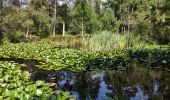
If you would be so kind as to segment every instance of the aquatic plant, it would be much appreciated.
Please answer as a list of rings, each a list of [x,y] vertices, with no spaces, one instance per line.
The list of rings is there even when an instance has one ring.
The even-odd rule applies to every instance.
[[[41,64],[43,65],[37,66],[41,69],[46,69],[50,70],[54,69],[57,70],[64,69],[68,69],[74,71],[81,71],[92,70],[96,68],[104,68],[121,69],[131,61],[131,62],[135,62],[143,64],[146,66],[150,66],[150,64],[152,68],[153,65],[158,66],[163,66],[164,68],[167,67],[170,62],[169,60],[170,58],[170,51],[169,47],[162,47],[161,50],[159,46],[151,46],[143,48],[140,48],[136,49],[132,48],[129,50],[115,50],[108,52],[90,51],[69,49],[65,48],[66,49],[59,48],[54,44],[44,44],[23,43],[19,44],[9,44],[1,46],[0,51],[0,56],[2,59],[5,58],[17,59],[19,58],[32,60],[33,59],[43,63]]]
[[[95,34],[93,34],[89,36],[84,38],[82,44],[83,42],[83,48],[90,51],[112,51],[116,49],[117,50],[125,50],[130,47],[127,46],[131,46],[133,48],[142,48],[146,45],[150,45],[149,44],[144,42],[145,41],[141,41],[139,37],[135,36],[133,35],[135,34],[131,34],[129,38],[129,35],[127,34],[121,35],[121,34],[109,32],[107,31],[102,31],[104,32],[99,32]],[[129,43],[131,44],[128,44]]]
[[[169,64],[170,66],[170,48],[166,48],[168,47],[164,48],[160,49],[161,48],[154,48],[150,47],[152,48],[144,48],[146,49],[131,51],[133,52],[131,56],[131,58],[132,60],[140,63],[145,65],[146,67],[148,66],[152,68],[167,69],[169,69],[170,68]]]
[[[129,51],[119,50],[114,50],[109,52],[85,51],[70,49],[64,48],[66,49],[57,48],[56,44],[43,44],[23,43],[18,44],[5,44],[0,46],[0,60],[4,60],[0,62],[0,99],[13,98],[19,99],[23,99],[46,98],[61,98],[66,95],[64,92],[55,92],[50,89],[50,84],[47,84],[42,81],[29,81],[30,76],[31,75],[27,72],[20,69],[23,65],[15,63],[8,62],[4,62],[8,57],[11,61],[15,61],[21,59],[33,60],[37,61],[41,64],[36,66],[39,69],[50,70],[54,70],[67,69],[75,72],[78,71],[90,71],[96,69],[107,69],[122,70],[126,70],[127,65],[131,62],[139,63],[146,67],[150,68],[169,69],[170,59],[170,48],[168,47],[151,46],[143,48],[133,49],[132,47]],[[72,98],[72,96],[67,96],[68,98]]]
[[[74,96],[70,96],[70,94],[62,92],[57,91],[57,92],[52,91],[51,87],[50,89],[50,84],[46,84],[45,82],[41,81],[35,81],[35,82],[30,80],[30,78],[31,74],[26,71],[22,71],[20,68],[25,65],[23,65],[12,62],[2,62],[1,60],[0,65],[0,99],[19,99],[28,100],[39,99],[54,100],[50,98],[52,97],[55,98],[64,98],[69,99],[74,98]]]

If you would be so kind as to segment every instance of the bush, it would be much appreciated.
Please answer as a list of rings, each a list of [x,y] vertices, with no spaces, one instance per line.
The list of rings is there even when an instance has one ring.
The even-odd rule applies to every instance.
[[[0,42],[1,45],[4,45],[10,43],[10,40],[6,37],[4,37]]]
[[[24,39],[24,33],[19,31],[15,31],[17,32],[9,33],[7,36],[7,37],[10,41],[10,42],[14,43],[18,43],[23,41]]]

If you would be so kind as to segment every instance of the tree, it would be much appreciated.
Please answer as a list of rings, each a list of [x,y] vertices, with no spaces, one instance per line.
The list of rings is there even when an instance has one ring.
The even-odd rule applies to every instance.
[[[30,3],[29,7],[27,8],[28,16],[30,16],[26,19],[31,19],[34,23],[31,29],[30,28],[31,33],[35,34],[36,35],[40,35],[38,36],[43,37],[49,35],[49,33],[53,33],[52,32],[52,31],[50,32],[50,24],[51,26],[52,22],[50,22],[50,20],[52,17],[52,15],[50,15],[53,11],[49,8],[50,6],[50,1],[46,0],[32,0]]]
[[[84,23],[84,28],[85,32],[91,34],[89,33],[94,33],[98,31],[100,31],[100,24],[101,24],[98,19],[98,15],[96,13],[94,8],[91,4],[87,3],[85,7]]]
[[[69,9],[67,4],[66,3],[62,5],[63,6],[58,7],[58,14],[60,18],[61,16],[61,22],[60,25],[62,22],[62,35],[64,36],[65,35],[66,27],[68,26],[69,14]]]
[[[4,14],[3,4],[3,0],[1,0],[0,3],[0,9],[1,7],[0,12],[0,42],[3,38],[2,27],[2,18],[4,17],[3,12]]]
[[[97,17],[98,17],[93,6],[92,5],[92,4],[87,3],[86,0],[77,0],[73,9],[70,14],[71,17],[70,28],[71,33],[77,34],[75,33],[81,33],[82,37],[84,34],[85,33],[93,33],[99,29],[99,20],[98,22]]]
[[[96,32],[105,30],[114,32],[118,32],[130,35],[135,32],[135,35],[139,35],[143,41],[148,41],[153,39],[162,44],[167,44],[170,40],[170,0],[0,0],[0,7],[3,9],[0,9],[0,40],[2,35],[12,37],[17,34],[24,35],[26,37],[30,34],[37,35],[41,37],[47,36],[49,35],[54,36],[58,33],[62,33],[64,37],[65,31],[72,34],[80,34],[83,36],[87,33],[91,34]]]
[[[54,14],[52,20],[52,25],[53,29],[52,34],[53,38],[55,36],[56,28],[56,19],[57,7],[57,0],[54,0]]]
[[[23,23],[23,27],[26,28],[27,28],[26,35],[26,39],[28,37],[31,25],[32,27],[34,22],[32,20],[28,19]]]
[[[119,28],[119,23],[115,17],[114,11],[110,8],[106,8],[103,12],[103,15],[101,19],[103,27],[101,28],[104,30],[115,32],[118,32]]]
[[[71,21],[71,26],[70,27],[72,28],[70,28],[73,34],[74,33],[80,33],[80,29],[81,30],[81,34],[83,37],[84,31],[84,22],[85,8],[86,1],[84,0],[76,0],[74,7],[71,13],[70,12],[71,19],[72,23]],[[77,29],[74,31],[74,30],[76,27]]]
[[[150,5],[152,9],[150,11],[150,16],[148,18],[152,23],[153,28],[152,29],[153,31],[151,32],[155,33],[152,35],[155,37],[153,37],[158,43],[163,44],[167,44],[170,40],[169,33],[170,35],[169,29],[169,25],[170,27],[168,17],[169,5],[169,1],[165,0],[157,0],[153,2],[150,2]]]
[[[94,4],[95,11],[99,16],[101,13],[101,11],[102,7],[101,9],[102,4],[102,0],[94,0],[94,2],[95,6]]]

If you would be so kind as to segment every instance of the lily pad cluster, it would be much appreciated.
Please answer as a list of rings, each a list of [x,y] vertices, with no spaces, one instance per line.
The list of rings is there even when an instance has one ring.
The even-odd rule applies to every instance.
[[[20,43],[22,44],[13,44],[3,45],[0,49],[0,57],[5,58],[9,58],[16,59],[20,58],[25,59],[31,59],[37,60],[43,62],[41,66],[37,66],[41,69],[51,70],[55,69],[56,70],[64,69],[68,69],[74,71],[82,71],[91,70],[97,68],[111,68],[116,69],[125,65],[128,59],[127,54],[122,51],[116,50],[110,53],[98,52],[93,52],[80,50],[66,49],[61,49],[56,47],[58,46],[54,45],[50,44],[51,45],[45,44],[31,44],[33,43],[24,44]]]
[[[57,92],[53,91],[50,87],[50,84],[46,84],[45,82],[41,81],[36,81],[34,82],[29,80],[31,74],[26,71],[21,71],[20,69],[23,65],[11,62],[2,62],[1,60],[0,65],[0,99],[17,100],[15,99],[28,100],[38,99],[49,100],[55,100],[51,98],[60,98],[71,99],[76,99],[72,96],[70,96],[70,94],[63,92]],[[60,100],[62,99],[58,99]]]
[[[170,63],[169,58],[170,60],[170,51],[169,47],[163,47],[161,50],[159,46],[146,46],[145,48],[137,49],[132,48],[132,50],[121,50],[114,50],[110,52],[96,52],[81,50],[70,49],[64,48],[66,49],[57,48],[57,45],[53,44],[41,44],[25,43],[22,43],[18,44],[9,44],[1,46],[0,51],[0,57],[3,58],[9,58],[16,59],[20,58],[25,59],[33,59],[39,61],[43,63],[39,66],[40,69],[53,70],[68,69],[74,71],[83,71],[92,70],[96,68],[107,68],[118,69],[122,69],[130,62],[135,62],[143,64],[144,66],[148,66],[152,67],[156,66],[160,66],[164,68],[168,66]]]
[[[166,48],[159,49],[161,48],[147,49],[149,48],[146,49],[133,51],[132,56],[131,54],[131,59],[136,62],[140,63],[146,66],[152,67],[153,68],[166,69],[170,69],[170,48],[168,48],[164,49]]]

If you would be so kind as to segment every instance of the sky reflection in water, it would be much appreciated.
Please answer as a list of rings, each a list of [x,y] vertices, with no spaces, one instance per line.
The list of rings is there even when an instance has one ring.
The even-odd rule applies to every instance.
[[[170,74],[169,72],[151,71],[147,69],[138,67],[140,68],[134,68],[129,71],[124,71],[104,70],[99,70],[88,72],[83,72],[75,73],[68,71],[52,71],[46,72],[45,76],[43,76],[47,82],[51,82],[51,81],[56,83],[56,86],[53,88],[57,90],[62,89],[60,90],[69,91],[74,95],[76,95],[77,99],[78,100],[88,100],[92,99],[99,100],[109,100],[113,99],[122,100],[148,100],[152,99],[157,100],[168,100],[170,91],[169,88],[170,78],[169,80]],[[38,80],[37,76],[33,76],[37,78]]]

